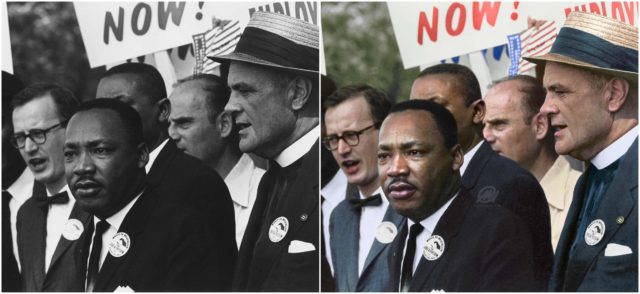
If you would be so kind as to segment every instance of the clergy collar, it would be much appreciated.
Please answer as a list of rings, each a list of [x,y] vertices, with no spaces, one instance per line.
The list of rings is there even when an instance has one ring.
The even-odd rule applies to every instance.
[[[311,130],[288,147],[275,157],[275,161],[282,167],[286,167],[290,165],[302,157],[312,148],[315,143],[319,138],[320,126],[318,125]]]
[[[628,150],[634,142],[638,137],[638,127],[636,126],[628,131],[622,136],[598,153],[590,162],[599,170],[605,168],[623,156]]]

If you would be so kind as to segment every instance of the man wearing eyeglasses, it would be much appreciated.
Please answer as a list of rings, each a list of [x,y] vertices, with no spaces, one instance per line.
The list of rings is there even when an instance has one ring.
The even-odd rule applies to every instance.
[[[378,128],[391,107],[391,103],[383,92],[368,85],[351,85],[337,89],[324,103],[325,114],[324,119],[327,134],[322,141],[325,148],[329,149],[346,176],[349,183],[358,187],[357,195],[350,195],[337,206],[330,215],[328,239],[336,284],[336,292],[361,292],[365,291],[384,292],[394,291],[389,278],[386,260],[389,249],[388,244],[394,240],[403,218],[391,208],[380,186],[377,161]]]
[[[74,248],[79,245],[76,242],[90,216],[74,206],[75,200],[70,195],[64,175],[65,171],[63,151],[66,123],[78,104],[77,100],[69,90],[54,84],[35,84],[21,91],[12,100],[13,109],[12,117],[14,133],[10,140],[18,150],[37,181],[46,186],[46,193],[34,195],[22,205],[17,217],[17,243],[21,267],[22,283],[22,290],[31,292],[54,291],[82,291],[84,287],[77,270],[73,256]]]

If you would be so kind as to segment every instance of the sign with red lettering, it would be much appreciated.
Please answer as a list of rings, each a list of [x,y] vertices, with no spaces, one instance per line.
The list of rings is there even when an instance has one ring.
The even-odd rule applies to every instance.
[[[575,10],[601,14],[635,25],[638,13],[638,2],[632,1],[559,3],[539,2],[527,2],[475,1],[473,2],[420,2],[391,2],[387,4],[395,35],[405,68],[410,68],[493,47],[506,43],[508,35],[523,32],[527,27],[527,18],[531,17],[536,19],[554,21],[561,26],[569,13]]]

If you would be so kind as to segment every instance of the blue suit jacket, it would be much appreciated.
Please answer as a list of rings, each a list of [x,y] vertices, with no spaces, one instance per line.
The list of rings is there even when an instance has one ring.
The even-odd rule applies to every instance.
[[[594,246],[587,245],[584,240],[584,235],[575,236],[578,225],[578,218],[583,204],[584,194],[589,179],[585,179],[588,172],[583,174],[577,182],[572,203],[558,244],[549,287],[549,291],[604,291],[608,292],[621,291],[638,291],[638,174],[638,138],[632,146],[620,160],[618,169],[615,173],[614,178],[602,199],[599,207],[593,219],[601,219],[605,224],[605,233],[602,240]],[[605,249],[610,244],[616,244],[627,246],[632,250],[631,254],[617,256],[605,256]],[[569,259],[569,252],[575,238],[579,239],[575,258]]]
[[[387,263],[387,258],[390,248],[390,244],[384,244],[375,239],[365,261],[362,274],[358,277],[358,266],[360,211],[352,209],[348,200],[343,200],[332,212],[330,220],[330,243],[336,288],[337,292],[387,292],[398,291],[391,284]],[[398,229],[405,218],[394,211],[390,204],[382,220],[394,223]],[[379,224],[370,224],[376,226]]]

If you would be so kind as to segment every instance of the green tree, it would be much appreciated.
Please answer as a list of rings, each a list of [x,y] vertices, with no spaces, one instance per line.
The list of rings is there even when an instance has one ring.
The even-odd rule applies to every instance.
[[[417,68],[404,70],[394,34],[386,4],[378,2],[323,2],[321,7],[323,36],[327,73],[339,86],[354,83],[366,83],[381,89],[387,93],[393,101],[402,101],[408,99],[412,82],[415,77],[419,72]]]

